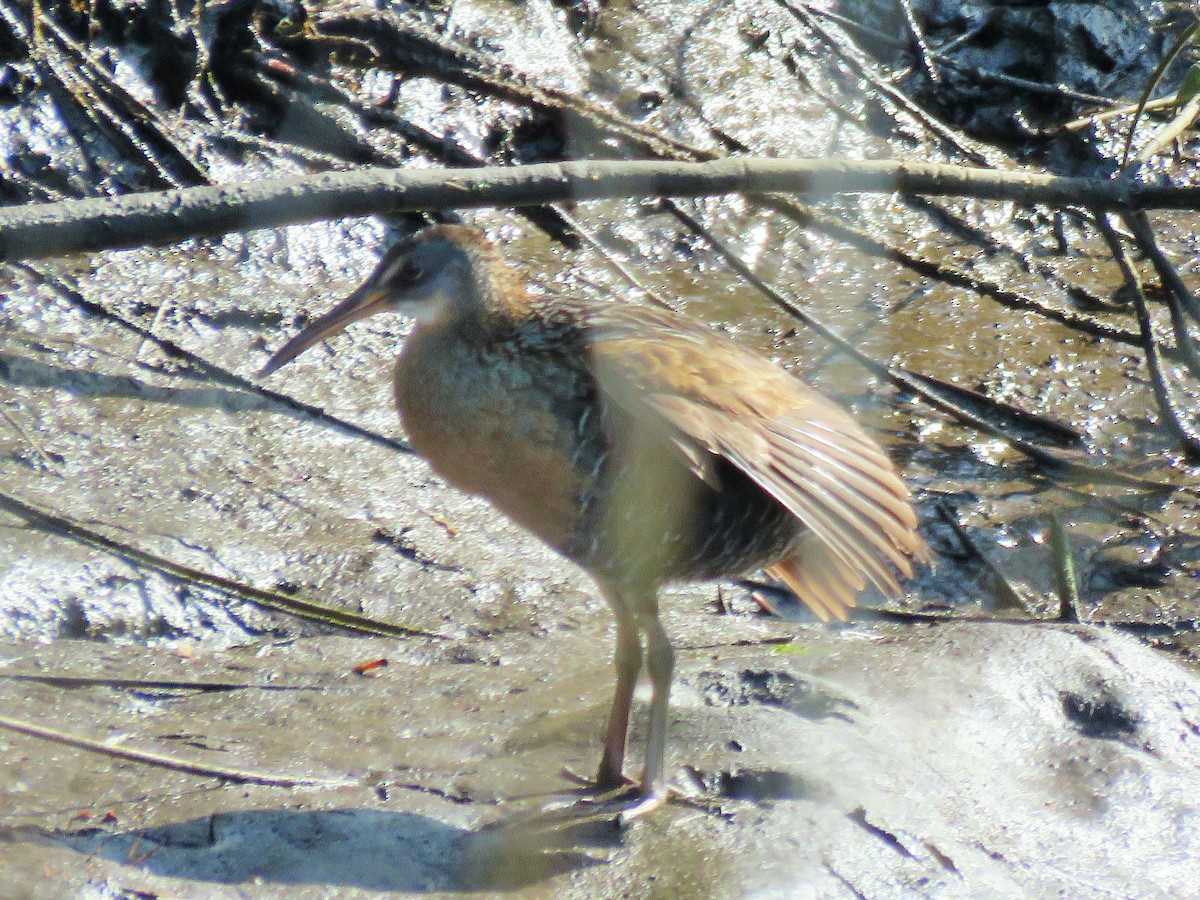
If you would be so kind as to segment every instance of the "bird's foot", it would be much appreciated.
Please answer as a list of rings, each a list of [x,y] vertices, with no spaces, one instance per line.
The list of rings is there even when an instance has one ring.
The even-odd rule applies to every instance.
[[[696,806],[697,798],[693,792],[668,784],[647,786],[622,774],[616,783],[601,783],[599,779],[589,779],[569,769],[564,768],[562,775],[583,788],[591,789],[589,795],[581,798],[574,805],[576,810],[590,818],[606,818],[611,816],[620,828],[626,828],[638,819],[651,813],[669,803],[680,803],[691,806]]]
[[[594,778],[590,778],[574,771],[568,767],[563,767],[560,774],[568,780],[598,797],[626,791],[639,786],[639,782],[621,773],[611,776],[603,773]]]
[[[682,798],[681,794],[671,788],[664,786],[657,789],[647,789],[640,785],[630,783],[614,789],[579,799],[575,805],[578,812],[590,819],[611,819],[621,829],[627,828],[636,820],[653,812],[672,800]]]
[[[617,813],[616,820],[618,827],[622,829],[630,827],[634,821],[657,810],[672,800],[681,799],[682,795],[675,789],[665,786],[655,789],[639,790],[627,800],[627,805]]]

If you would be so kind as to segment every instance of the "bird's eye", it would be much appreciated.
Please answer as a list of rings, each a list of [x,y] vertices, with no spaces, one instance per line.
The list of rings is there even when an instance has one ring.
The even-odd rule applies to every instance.
[[[413,283],[421,279],[425,274],[425,269],[419,264],[410,260],[403,264],[396,276],[397,280],[406,283]]]

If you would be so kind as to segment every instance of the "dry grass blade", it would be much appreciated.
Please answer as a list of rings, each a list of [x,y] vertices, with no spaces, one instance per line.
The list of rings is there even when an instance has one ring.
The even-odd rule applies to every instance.
[[[53,471],[55,467],[55,461],[35,439],[31,436],[26,428],[12,415],[2,407],[0,407],[0,416],[25,442],[35,452],[46,471]]]
[[[1138,124],[1150,98],[1150,96],[1160,83],[1167,70],[1190,43],[1200,27],[1200,21],[1189,26],[1179,37],[1154,69],[1140,98],[1126,137],[1120,168],[1122,173],[1128,166],[1133,142]]]
[[[1173,107],[1176,103],[1174,96],[1146,102],[1140,106],[1134,105],[1123,106],[1093,114],[1069,121],[1060,126],[1061,130],[1069,132],[1077,131],[1117,117],[1125,116],[1135,112],[1140,108],[1144,111],[1157,110]]]
[[[1145,163],[1178,138],[1182,133],[1193,125],[1200,114],[1200,94],[1194,94],[1183,105],[1179,107],[1171,121],[1160,129],[1138,155],[1138,163]]]
[[[1074,558],[1065,526],[1060,515],[1055,512],[1051,517],[1051,526],[1049,536],[1049,547],[1054,567],[1056,593],[1059,599],[1059,619],[1065,622],[1079,622],[1078,611],[1081,603],[1078,578]]]

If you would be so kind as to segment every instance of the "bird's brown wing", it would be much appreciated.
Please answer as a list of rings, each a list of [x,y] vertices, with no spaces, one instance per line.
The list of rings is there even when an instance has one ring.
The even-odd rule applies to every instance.
[[[843,617],[867,578],[891,597],[901,593],[896,572],[911,577],[914,562],[928,556],[906,488],[886,456],[847,413],[772,363],[717,335],[671,315],[651,311],[611,309],[594,318],[589,343],[590,363],[602,394],[638,420],[664,427],[689,462],[708,452],[728,459],[794,515],[808,529],[789,556],[771,570],[822,618]]]

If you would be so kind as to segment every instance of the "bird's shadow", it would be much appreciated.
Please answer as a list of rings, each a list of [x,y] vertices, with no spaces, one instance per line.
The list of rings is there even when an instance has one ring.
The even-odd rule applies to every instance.
[[[539,809],[511,814],[466,835],[459,845],[461,850],[458,889],[469,891],[513,890],[538,883],[556,875],[606,862],[604,851],[620,847],[623,842],[623,831],[617,820],[616,810],[599,812],[582,805],[569,804],[564,807]]]
[[[220,813],[152,828],[124,830],[102,827],[66,830],[25,827],[0,836],[6,841],[67,848],[88,857],[101,858],[157,876],[212,883],[322,884],[375,890],[419,893],[508,890],[536,884],[551,877],[605,862],[596,850],[620,845],[620,832],[610,818],[606,821],[569,813],[517,813],[470,832],[428,816],[408,812],[362,809],[311,810],[268,809]]]

